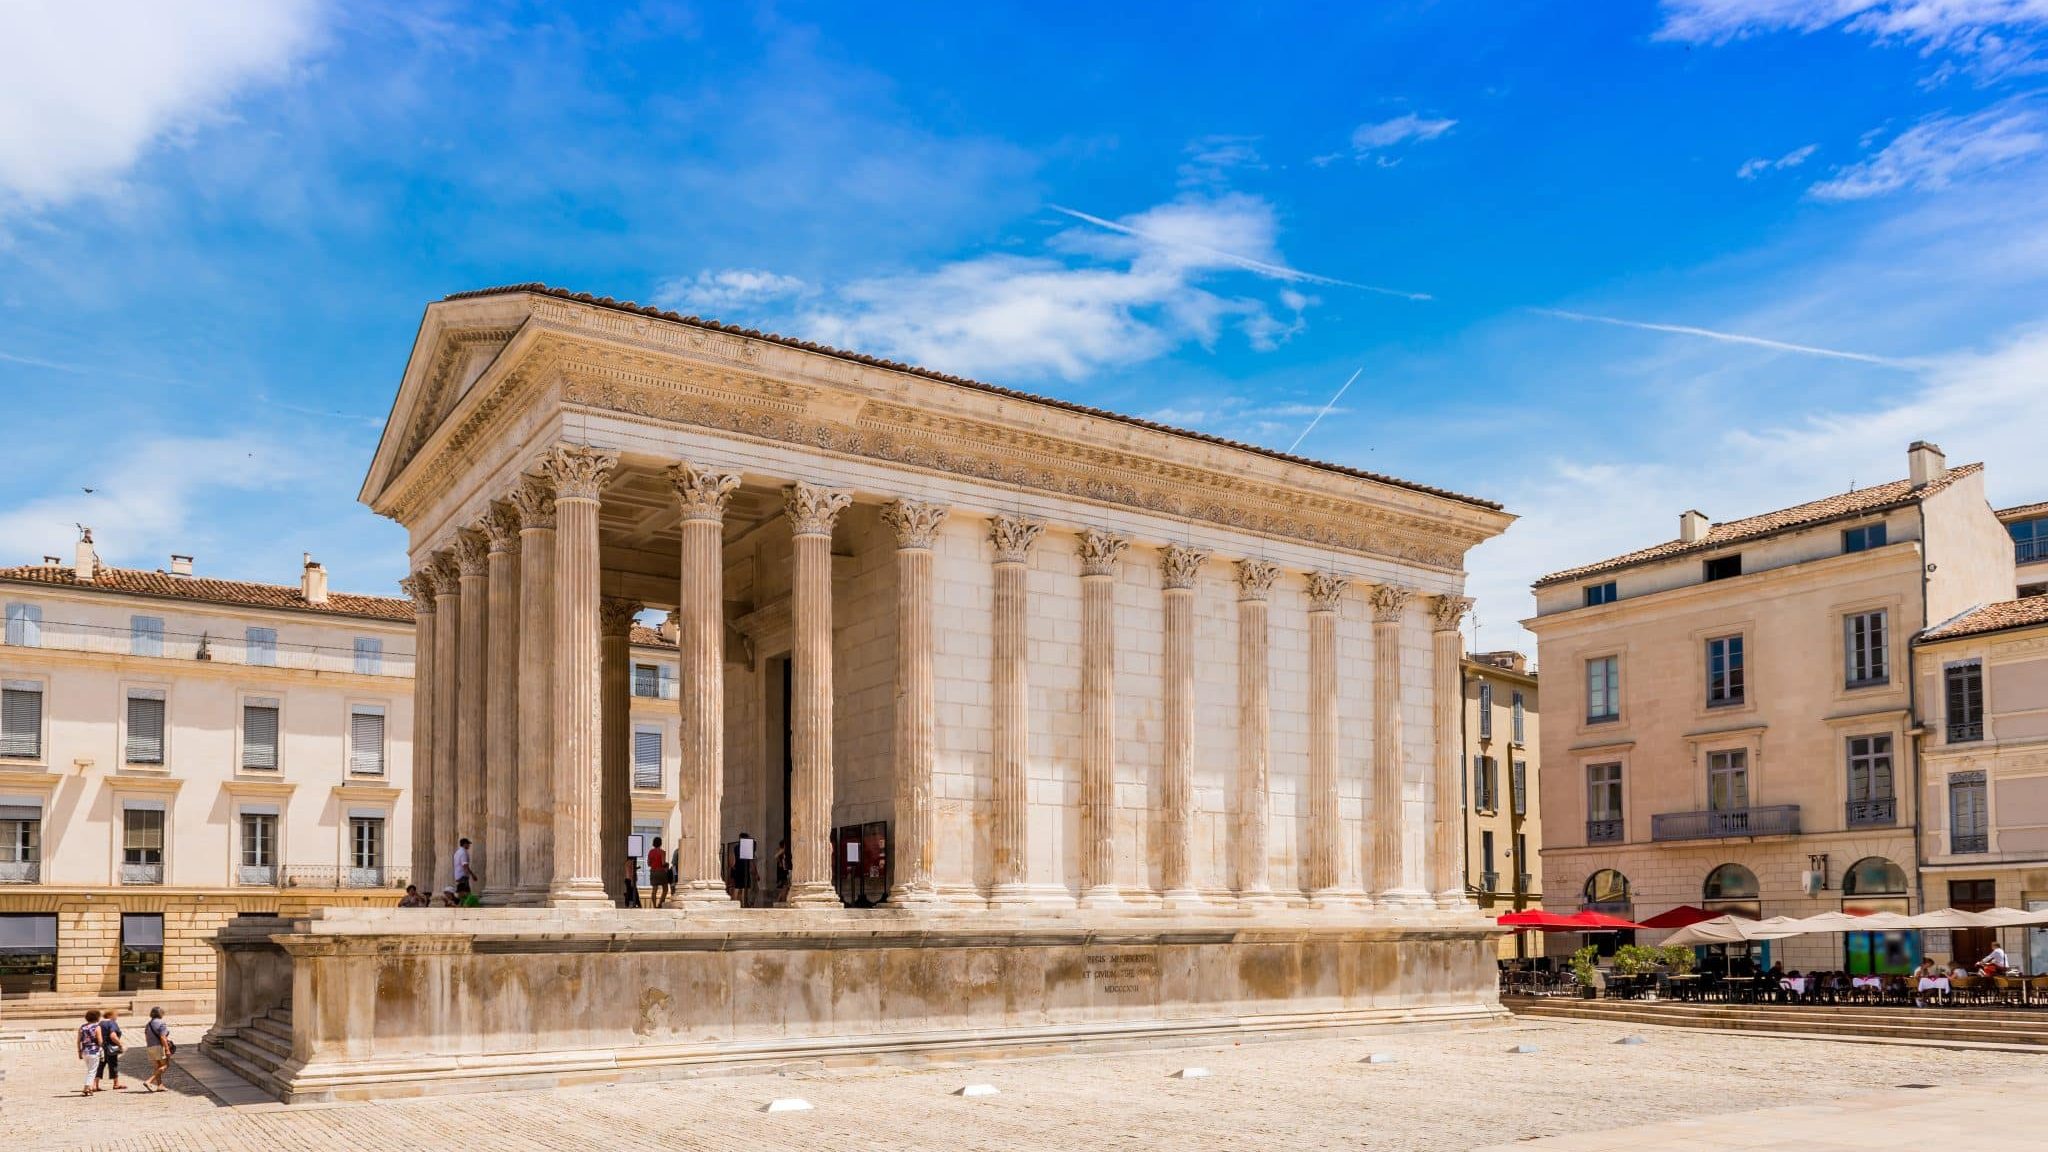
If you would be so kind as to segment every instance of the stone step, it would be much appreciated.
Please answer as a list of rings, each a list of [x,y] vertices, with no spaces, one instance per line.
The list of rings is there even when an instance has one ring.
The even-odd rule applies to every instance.
[[[277,1037],[289,1043],[292,1035],[292,1025],[289,1016],[279,1019],[275,1013],[254,1018],[250,1021],[246,1030],[266,1033]]]
[[[1581,1014],[1598,1016],[1618,1012],[1651,1012],[1690,1019],[1780,1019],[1805,1022],[1880,1023],[1906,1023],[1918,1027],[1991,1027],[2048,1031],[2048,1012],[2037,1010],[2006,1010],[1959,1006],[1856,1008],[1815,1005],[1756,1005],[1654,1001],[1602,1001],[1514,1000],[1506,1002],[1514,1011],[1555,1015]]]
[[[271,1063],[280,1063],[291,1054],[291,1038],[288,1032],[280,1034],[264,1029],[251,1027],[241,1029],[233,1039],[249,1046],[271,1054]]]
[[[274,1098],[282,1094],[282,1086],[275,1075],[277,1064],[259,1050],[243,1045],[238,1037],[220,1041],[208,1041],[202,1050],[217,1064]]]
[[[1984,1045],[2030,1049],[2048,1049],[2048,1017],[2022,1022],[1976,1021],[1967,1018],[1967,1009],[1952,1016],[1942,1010],[1902,1011],[1888,1019],[1844,1019],[1825,1012],[1791,1012],[1766,1010],[1703,1012],[1672,1011],[1657,1003],[1607,1002],[1597,1009],[1556,1007],[1540,1002],[1512,1006],[1518,1014],[1536,1017],[1593,1020],[1634,1025],[1659,1025],[1725,1031],[1829,1036],[1849,1040],[1938,1045]]]

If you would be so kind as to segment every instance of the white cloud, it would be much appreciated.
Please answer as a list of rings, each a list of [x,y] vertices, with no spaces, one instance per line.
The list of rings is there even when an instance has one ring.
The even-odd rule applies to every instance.
[[[1967,59],[1973,69],[1988,77],[2040,70],[2041,62],[2036,37],[2048,29],[2048,0],[1664,0],[1665,21],[1655,34],[1657,39],[1714,44],[1781,31],[1808,34],[1838,27],[1845,32],[1918,47],[1924,55],[1947,52]]]
[[[1809,144],[1793,150],[1777,158],[1752,158],[1741,165],[1736,172],[1738,178],[1746,181],[1753,180],[1769,171],[1799,167],[1817,151],[1817,145]]]
[[[1866,199],[1901,190],[1939,189],[1964,179],[1998,170],[2048,151],[2048,121],[2039,108],[2022,101],[2007,101],[1972,115],[1931,117],[1899,134],[1876,155],[1839,171],[1833,178],[1813,185],[1808,194],[1816,199],[1838,201]]]
[[[5,35],[0,37],[0,212],[12,206],[36,209],[111,190],[151,147],[187,135],[200,123],[219,116],[229,100],[251,87],[278,81],[319,39],[323,13],[315,0],[124,0],[87,4],[48,0],[8,4]]]
[[[654,304],[663,308],[713,316],[723,309],[743,308],[802,295],[809,287],[804,281],[795,277],[758,269],[727,269],[699,272],[695,276],[673,278],[659,285],[652,298]]]
[[[1354,128],[1349,141],[1349,151],[1316,156],[1310,162],[1318,167],[1324,167],[1347,156],[1358,162],[1371,161],[1382,167],[1393,167],[1401,161],[1393,154],[1405,146],[1435,140],[1450,131],[1459,121],[1447,118],[1427,118],[1411,112],[1387,119],[1363,123]]]
[[[1240,171],[1264,171],[1267,167],[1257,148],[1258,136],[1212,134],[1190,142],[1184,150],[1185,157],[1176,174],[1181,187],[1220,187],[1226,184],[1230,176]]]

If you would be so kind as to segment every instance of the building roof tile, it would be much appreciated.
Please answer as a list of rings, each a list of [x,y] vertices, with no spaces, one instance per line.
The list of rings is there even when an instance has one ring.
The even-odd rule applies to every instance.
[[[2048,500],[1996,510],[1995,514],[2000,521],[2007,523],[2039,517],[2048,517]]]
[[[172,574],[168,572],[100,566],[91,582],[80,582],[70,564],[36,564],[0,568],[0,582],[14,582],[234,606],[301,611],[412,624],[415,615],[410,599],[331,592],[325,605],[307,603],[300,587]]]
[[[1908,506],[1951,485],[1960,478],[1981,471],[1981,462],[1951,467],[1944,476],[1916,489],[1910,480],[1901,480],[1838,494],[1791,507],[1733,521],[1714,524],[1700,541],[1689,543],[1677,539],[1622,555],[1543,576],[1534,583],[1539,587],[1642,564],[1702,552],[1839,519]]]
[[[983,392],[1184,437],[1360,479],[1370,480],[1499,512],[1503,506],[1499,503],[1387,475],[1343,466],[1037,394],[1025,392],[821,344],[611,298],[579,293],[534,282],[458,292],[444,297],[444,302],[521,293],[548,296],[610,309],[665,319],[694,327],[760,340],[852,362],[901,372]]]
[[[2037,595],[1985,605],[1922,632],[1918,639],[1922,641],[1943,640],[2030,626],[2048,625],[2048,595]]]

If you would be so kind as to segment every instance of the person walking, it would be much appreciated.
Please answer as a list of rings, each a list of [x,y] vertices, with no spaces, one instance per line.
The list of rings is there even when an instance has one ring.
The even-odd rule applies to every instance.
[[[472,864],[471,842],[467,837],[459,839],[458,845],[453,857],[453,875],[455,882],[459,885],[466,881],[472,889],[480,888],[480,878],[476,876]]]
[[[666,899],[672,892],[671,880],[666,853],[662,846],[662,837],[653,837],[651,849],[647,853],[647,865],[649,870],[652,902],[655,908],[664,907]]]
[[[145,1091],[153,1093],[165,1090],[162,1080],[176,1049],[170,1035],[171,1027],[161,1006],[151,1008],[150,1018],[145,1027],[146,1049],[152,1063],[152,1073],[143,1083]]]
[[[96,1008],[85,1012],[84,1023],[77,1032],[77,1052],[85,1068],[82,1095],[89,1096],[100,1090],[99,1086],[102,1061],[102,1036],[100,1028],[101,1013]]]
[[[120,1080],[119,1059],[124,1047],[122,1040],[122,1030],[117,1019],[117,1010],[110,1008],[103,1012],[99,1027],[100,1031],[101,1070],[111,1082],[110,1087],[114,1090],[126,1090]],[[99,1082],[96,1075],[95,1086]]]

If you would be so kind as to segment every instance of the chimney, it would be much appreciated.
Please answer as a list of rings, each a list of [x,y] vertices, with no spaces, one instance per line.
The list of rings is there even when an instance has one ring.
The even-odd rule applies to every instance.
[[[309,605],[325,605],[328,601],[328,591],[327,574],[323,566],[314,560],[309,553],[303,553],[304,561],[301,586],[302,596]]]
[[[1680,515],[1679,542],[1687,544],[1698,543],[1707,536],[1710,526],[1709,517],[1697,510],[1688,510]]]
[[[98,567],[98,558],[94,546],[91,528],[79,524],[80,538],[76,547],[74,569],[75,579],[81,583],[90,583],[95,580]]]
[[[1908,447],[1909,472],[1912,488],[1917,489],[1947,476],[1945,457],[1939,446],[1925,441],[1915,441]]]
[[[190,578],[193,574],[193,557],[185,554],[172,554],[170,558],[170,565],[169,572],[172,576]]]
[[[45,555],[43,558],[43,565],[47,567],[57,567],[61,566],[61,557],[53,555]]]

